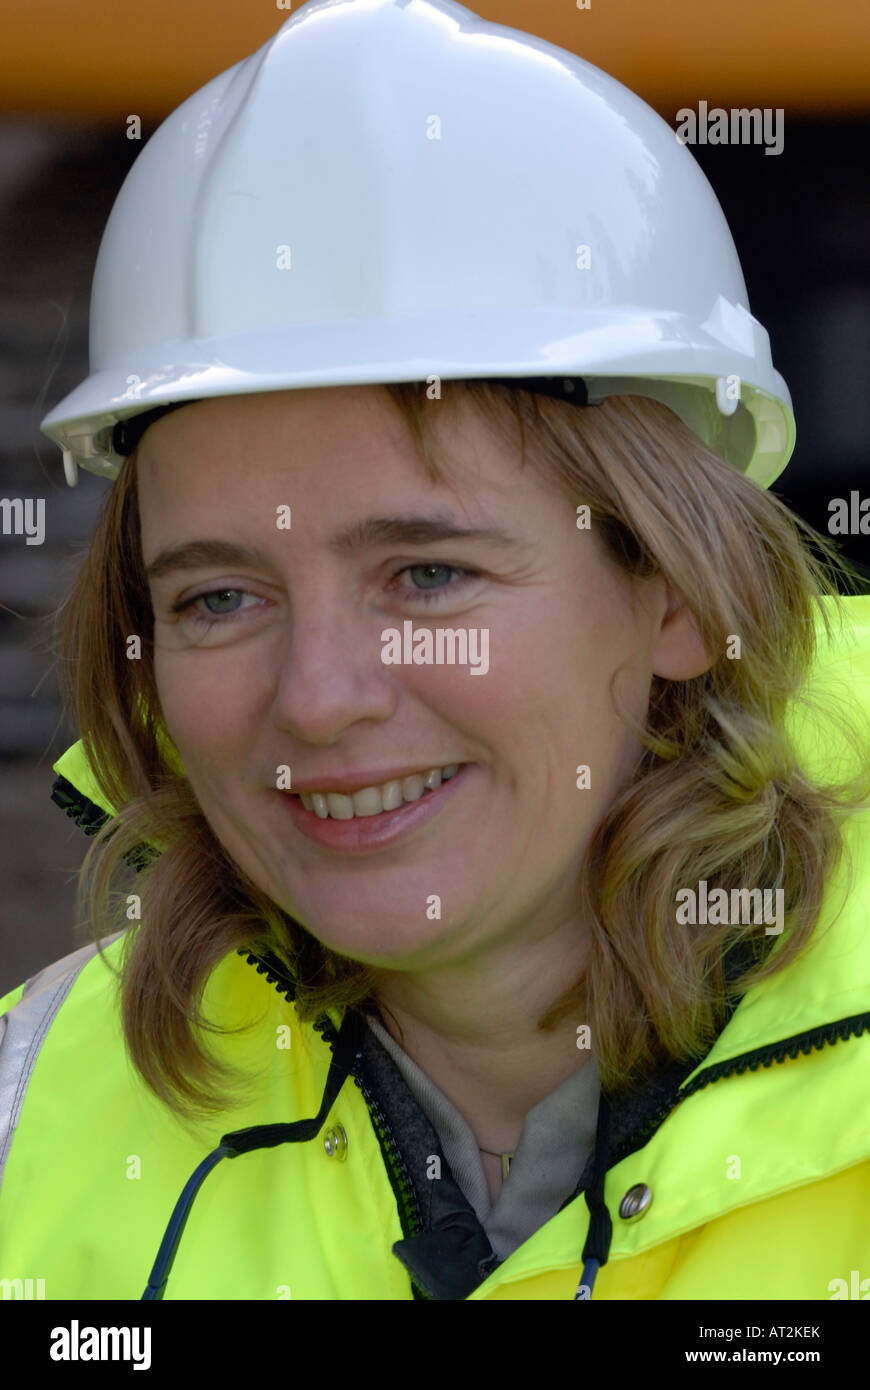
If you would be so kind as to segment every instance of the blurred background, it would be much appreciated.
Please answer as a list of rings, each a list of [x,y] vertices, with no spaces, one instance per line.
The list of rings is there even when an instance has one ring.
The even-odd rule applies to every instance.
[[[60,708],[49,620],[77,568],[110,483],[82,471],[74,490],[64,482],[60,451],[38,431],[41,418],[88,374],[88,316],[91,278],[103,228],[126,172],[161,120],[197,88],[261,46],[302,5],[223,0],[146,0],[131,9],[107,0],[33,0],[6,10],[0,70],[0,497],[45,498],[46,536],[42,546],[27,546],[22,536],[0,535],[0,995],[79,944],[73,934],[75,877],[89,840],[50,799],[54,762],[79,736]],[[818,531],[827,536],[831,499],[870,496],[870,10],[845,0],[731,0],[727,7],[690,0],[589,0],[587,9],[571,0],[481,0],[470,7],[482,17],[547,39],[601,67],[635,91],[675,129],[680,108],[783,108],[783,152],[769,156],[762,145],[691,145],[723,208],[741,259],[751,310],[770,334],[774,364],[789,385],[797,419],[797,451],[774,491]],[[858,566],[870,593],[870,535],[838,537],[842,554]],[[131,114],[141,117],[141,139],[128,139]]]

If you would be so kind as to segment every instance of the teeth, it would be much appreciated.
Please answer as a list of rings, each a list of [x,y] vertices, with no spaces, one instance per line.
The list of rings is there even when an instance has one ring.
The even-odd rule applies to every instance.
[[[367,788],[355,793],[351,799],[352,814],[361,817],[365,817],[377,814],[383,809],[381,795],[377,788]]]
[[[402,786],[401,781],[397,779],[389,782],[380,789],[380,793],[383,810],[394,810],[403,804]]]
[[[329,792],[326,797],[329,815],[331,818],[348,820],[354,817],[354,807],[352,797],[337,793]]]
[[[423,777],[415,774],[402,780],[402,787],[403,797],[406,802],[412,802],[420,799],[423,795],[425,789]]]
[[[395,810],[403,804],[419,800],[426,790],[434,790],[457,774],[460,764],[454,764],[443,768],[433,768],[422,774],[414,774],[403,779],[395,779],[376,787],[368,787],[352,794],[307,792],[300,793],[300,798],[305,809],[312,811],[321,819],[331,818],[345,820],[357,817],[369,817],[385,811]]]

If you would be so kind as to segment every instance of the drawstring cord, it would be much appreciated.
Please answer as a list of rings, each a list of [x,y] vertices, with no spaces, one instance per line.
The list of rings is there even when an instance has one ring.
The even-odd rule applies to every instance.
[[[287,1142],[305,1142],[317,1137],[351,1069],[359,1044],[359,1022],[355,1010],[349,1009],[343,1021],[336,1042],[319,1111],[316,1116],[292,1123],[255,1126],[224,1135],[219,1145],[198,1166],[185,1185],[174,1208],[141,1301],[162,1301],[194,1200],[205,1178],[224,1157],[233,1158],[255,1149],[275,1146]],[[603,1196],[607,1165],[611,1108],[603,1090],[599,1100],[593,1173],[585,1198],[590,1214],[589,1229],[582,1253],[583,1267],[580,1283],[574,1297],[576,1301],[590,1298],[599,1268],[607,1262],[612,1236],[612,1221]]]
[[[574,1301],[590,1299],[599,1268],[607,1262],[612,1236],[612,1220],[604,1198],[604,1187],[607,1170],[610,1124],[610,1104],[603,1090],[600,1092],[593,1172],[585,1197],[590,1216],[587,1238],[582,1252],[583,1268],[580,1283],[574,1296]]]
[[[223,1157],[233,1158],[255,1149],[275,1146],[287,1142],[304,1142],[317,1137],[351,1068],[359,1041],[359,1022],[354,1010],[348,1010],[338,1035],[319,1112],[315,1117],[291,1123],[254,1126],[224,1135],[219,1146],[200,1163],[186,1184],[175,1206],[157,1255],[142,1301],[162,1300],[182,1236],[195,1198],[205,1178]]]

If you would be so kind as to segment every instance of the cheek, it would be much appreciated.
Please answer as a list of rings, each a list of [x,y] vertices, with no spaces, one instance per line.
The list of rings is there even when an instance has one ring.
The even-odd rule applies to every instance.
[[[190,653],[159,652],[155,653],[155,679],[167,729],[189,771],[196,765],[244,745],[254,713],[252,687],[237,663],[228,668],[199,654],[193,660]]]
[[[500,660],[497,651],[492,660],[493,714],[510,732],[513,745],[545,767],[552,789],[562,788],[570,800],[573,793],[577,765],[589,766],[593,785],[605,792],[623,775],[633,756],[634,739],[617,711],[642,719],[649,687],[640,668],[635,633],[622,606],[613,602],[605,591],[593,594],[581,607],[573,595],[566,595],[564,603],[554,602],[550,613],[511,631]]]
[[[575,596],[566,594],[560,604],[558,595],[552,595],[546,605],[532,604],[492,626],[489,644],[489,669],[486,675],[468,679],[466,701],[478,695],[480,705],[489,705],[492,711],[516,722],[519,736],[527,722],[559,726],[567,720],[577,725],[578,714],[603,718],[610,705],[607,688],[612,673],[623,655],[626,639],[619,615],[599,602],[579,608]],[[458,682],[452,687],[459,699],[466,687]]]

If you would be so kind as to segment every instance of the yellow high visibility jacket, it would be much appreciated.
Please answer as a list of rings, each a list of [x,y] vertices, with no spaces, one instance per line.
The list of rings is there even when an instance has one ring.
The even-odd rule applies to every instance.
[[[75,1299],[629,1299],[870,1299],[870,815],[859,812],[845,824],[851,858],[832,880],[813,941],[791,966],[747,993],[702,1061],[670,1066],[638,1100],[603,1093],[594,1152],[573,1196],[501,1264],[453,1179],[436,1135],[376,1039],[353,1011],[332,1010],[314,1025],[298,1022],[291,983],[277,961],[233,952],[211,974],[202,1003],[207,1016],[244,1033],[208,1036],[211,1049],[252,1077],[247,1098],[213,1122],[186,1127],[150,1094],[129,1063],[117,1014],[115,981],[92,945],[72,953],[0,999],[0,1296]],[[870,713],[870,596],[845,600],[853,627],[820,661],[817,678]],[[77,744],[57,764],[56,798],[85,824],[108,812]],[[795,724],[807,770],[830,774],[843,750],[827,743],[825,729],[806,719]],[[117,965],[121,934],[105,950]]]

